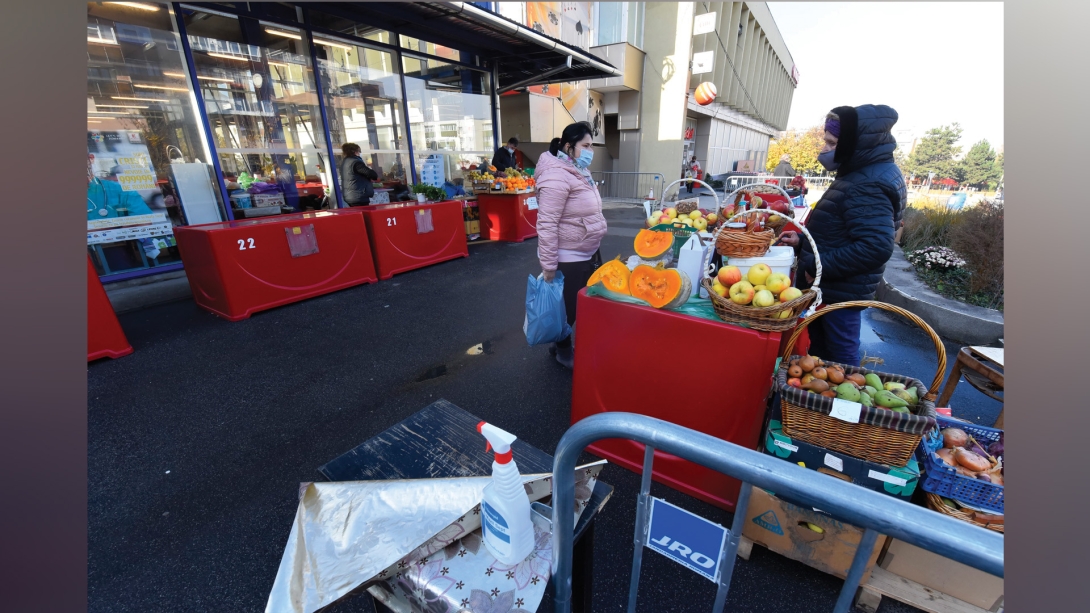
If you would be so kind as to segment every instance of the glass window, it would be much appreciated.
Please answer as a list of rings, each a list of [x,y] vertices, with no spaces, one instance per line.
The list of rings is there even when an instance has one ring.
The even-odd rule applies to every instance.
[[[493,154],[493,131],[490,80],[486,73],[434,60],[427,60],[404,56],[403,60],[406,89],[405,97],[419,180],[423,183],[441,187],[445,181],[463,178],[463,173],[490,162]]]
[[[340,170],[343,157],[339,145],[350,142],[361,146],[361,156],[366,164],[378,173],[384,188],[390,188],[395,183],[408,183],[407,172],[409,153],[403,118],[400,81],[393,55],[388,52],[345,43],[338,46],[317,45],[319,74],[329,127],[330,136],[334,144],[334,158]]]
[[[643,45],[643,36],[644,4],[639,2],[603,2],[595,4],[597,12],[596,28],[597,36],[597,45],[605,45],[626,42],[640,49]]]
[[[147,4],[131,6],[109,3],[87,3],[87,111],[88,189],[87,194],[88,248],[99,275],[105,276],[151,269],[181,260],[171,230],[175,226],[221,220],[223,203],[202,135],[199,118],[187,80],[187,69],[170,12],[165,5]]]
[[[427,54],[455,61],[464,61],[467,63],[472,63],[468,56],[463,60],[461,52],[452,48],[428,42],[403,35],[399,36],[401,48]]]
[[[297,29],[242,17],[238,18],[186,9],[183,13],[200,89],[203,97],[215,145],[236,217],[246,217],[266,212],[270,206],[286,213],[331,207],[330,161],[307,44],[303,32]]]
[[[308,15],[309,23],[315,27],[386,44],[395,44],[390,32],[346,18],[315,10],[309,10]]]

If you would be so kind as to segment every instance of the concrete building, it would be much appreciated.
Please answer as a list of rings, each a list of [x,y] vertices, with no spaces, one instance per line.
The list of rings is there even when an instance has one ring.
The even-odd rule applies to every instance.
[[[559,6],[561,21],[558,36],[570,44],[586,44],[588,51],[624,73],[620,76],[589,80],[586,106],[571,103],[568,94],[582,85],[566,84],[548,91],[530,88],[501,95],[501,136],[518,135],[524,142],[522,148],[533,160],[568,122],[588,120],[601,128],[594,141],[601,147],[592,167],[607,181],[604,196],[642,197],[652,181],[648,175],[661,174],[667,184],[681,177],[683,160],[695,156],[706,174],[715,176],[735,170],[739,162],[749,160],[757,170],[764,167],[770,140],[785,129],[799,73],[765,3],[624,2],[594,4],[583,12],[590,15],[589,35],[577,41],[568,38],[563,19],[573,3],[494,4],[502,15],[535,28],[548,24],[551,7]],[[695,103],[694,91],[704,81],[713,84],[719,96],[705,107]],[[635,177],[610,173],[641,173]]]

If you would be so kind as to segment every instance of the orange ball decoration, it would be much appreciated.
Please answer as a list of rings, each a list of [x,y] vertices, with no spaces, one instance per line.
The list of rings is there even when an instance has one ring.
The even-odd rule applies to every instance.
[[[694,96],[697,103],[702,106],[706,106],[714,101],[717,95],[717,91],[713,83],[709,82],[702,83],[696,88]]]

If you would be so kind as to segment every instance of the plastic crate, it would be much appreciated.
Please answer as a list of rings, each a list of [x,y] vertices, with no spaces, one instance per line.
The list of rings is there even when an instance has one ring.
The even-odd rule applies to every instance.
[[[999,440],[1002,430],[977,425],[940,416],[936,417],[939,428],[923,438],[917,453],[918,461],[925,471],[921,486],[924,491],[956,500],[965,504],[1001,514],[1004,514],[1004,487],[960,475],[932,454],[943,446],[941,430],[950,427],[957,427],[971,435],[982,445],[986,447],[991,443]]]

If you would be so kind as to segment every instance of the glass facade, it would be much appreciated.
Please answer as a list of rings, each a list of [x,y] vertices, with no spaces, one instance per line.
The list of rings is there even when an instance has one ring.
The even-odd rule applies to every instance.
[[[338,183],[342,143],[358,143],[364,161],[379,174],[376,195],[398,184],[426,183],[438,186],[491,159],[495,147],[491,74],[478,68],[486,60],[455,49],[392,32],[344,16],[347,9],[309,10],[304,3],[208,3],[195,5],[88,3],[88,249],[104,282],[182,267],[171,230],[175,226],[344,206]]]

